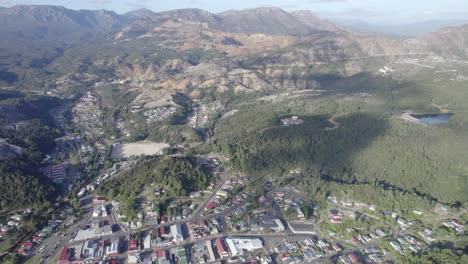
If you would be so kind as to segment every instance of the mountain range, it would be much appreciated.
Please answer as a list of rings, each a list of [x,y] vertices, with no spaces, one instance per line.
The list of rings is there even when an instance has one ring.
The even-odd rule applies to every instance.
[[[332,20],[332,21],[344,26],[348,27],[354,30],[368,32],[377,32],[391,35],[395,36],[408,37],[406,38],[422,35],[428,34],[442,28],[449,27],[455,27],[463,25],[468,23],[468,19],[464,20],[457,19],[441,20],[427,20],[418,22],[403,24],[376,24],[357,19],[343,19],[337,18]]]
[[[194,95],[202,93],[204,88],[215,88],[221,91],[232,89],[236,91],[263,90],[282,88],[297,89],[318,85],[317,76],[330,74],[349,76],[366,71],[369,58],[380,58],[393,59],[401,55],[424,56],[442,56],[460,59],[466,58],[467,38],[467,27],[441,29],[433,33],[411,38],[391,37],[381,34],[354,31],[324,19],[309,11],[287,12],[277,7],[259,8],[238,11],[234,10],[216,14],[197,9],[184,9],[157,13],[143,9],[121,15],[105,10],[72,10],[56,6],[15,6],[0,9],[0,34],[3,40],[0,44],[0,81],[8,85],[22,83],[34,88],[49,86],[54,89],[65,84],[72,86],[100,78],[151,81],[154,87],[159,87],[186,90]]]

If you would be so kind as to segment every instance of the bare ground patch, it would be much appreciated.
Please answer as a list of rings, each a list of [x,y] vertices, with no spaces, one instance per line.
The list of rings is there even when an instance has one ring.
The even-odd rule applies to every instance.
[[[117,159],[128,158],[132,156],[145,155],[151,156],[152,155],[162,155],[163,148],[168,148],[170,145],[166,143],[142,142],[138,142],[134,143],[122,144],[116,146],[112,148],[111,157],[113,159]]]

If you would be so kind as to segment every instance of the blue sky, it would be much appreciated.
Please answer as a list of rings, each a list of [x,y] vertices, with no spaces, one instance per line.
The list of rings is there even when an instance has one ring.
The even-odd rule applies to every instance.
[[[106,9],[115,11],[121,13],[145,7],[154,11],[159,11],[183,8],[199,8],[214,12],[219,12],[231,9],[243,9],[264,6],[277,6],[289,11],[296,10],[311,10],[326,18],[359,19],[370,22],[405,23],[418,21],[440,19],[440,20],[453,19],[459,19],[468,20],[468,0],[0,0],[0,6],[11,6],[17,4],[42,4],[61,5],[73,9]]]

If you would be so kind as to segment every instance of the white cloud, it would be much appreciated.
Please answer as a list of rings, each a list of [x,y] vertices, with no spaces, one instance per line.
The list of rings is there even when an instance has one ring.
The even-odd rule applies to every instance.
[[[342,2],[346,2],[349,0],[308,0],[308,2],[313,3],[331,3]]]
[[[9,6],[21,4],[21,1],[11,0],[0,0],[0,5],[5,6]]]
[[[99,5],[107,5],[112,3],[112,1],[110,0],[90,0],[88,1],[92,4]]]

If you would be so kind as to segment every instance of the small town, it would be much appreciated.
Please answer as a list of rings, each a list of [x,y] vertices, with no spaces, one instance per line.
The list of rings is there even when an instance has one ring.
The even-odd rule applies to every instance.
[[[446,218],[438,226],[428,225],[400,217],[397,212],[380,212],[373,206],[346,198],[329,197],[330,203],[326,205],[303,205],[307,202],[298,189],[288,188],[270,191],[267,195],[256,198],[251,192],[232,192],[248,185],[249,177],[226,179],[217,186],[200,193],[190,194],[190,203],[174,204],[180,213],[170,216],[166,213],[157,214],[142,203],[138,221],[127,223],[119,212],[119,203],[93,194],[92,187],[82,191],[82,202],[88,213],[77,223],[66,222],[74,215],[65,212],[67,221],[60,219],[53,221],[20,246],[18,253],[25,256],[41,255],[50,256],[56,253],[56,263],[223,263],[300,263],[309,262],[320,263],[330,258],[336,258],[342,263],[384,263],[392,259],[392,254],[405,254],[409,252],[418,252],[441,235],[435,230],[446,229],[462,233],[464,226],[447,211]],[[21,225],[21,220],[31,212],[27,211],[11,216],[10,221],[1,226],[1,236]],[[414,211],[414,216],[430,212]]]

